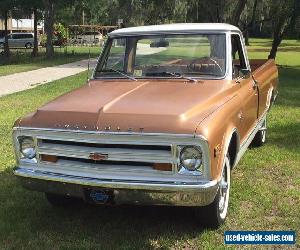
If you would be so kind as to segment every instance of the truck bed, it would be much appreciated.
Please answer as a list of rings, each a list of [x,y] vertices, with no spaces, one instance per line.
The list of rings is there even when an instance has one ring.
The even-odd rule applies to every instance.
[[[251,66],[252,74],[254,78],[257,82],[259,86],[259,116],[258,114],[259,118],[269,106],[272,101],[276,97],[277,93],[278,79],[278,71],[274,60],[272,59],[252,59],[254,60],[249,60],[250,66]]]

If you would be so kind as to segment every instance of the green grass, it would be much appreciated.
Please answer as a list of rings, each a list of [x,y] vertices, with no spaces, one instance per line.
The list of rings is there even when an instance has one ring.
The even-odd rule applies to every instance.
[[[89,51],[92,58],[98,57],[102,48],[98,47],[76,47],[71,46],[63,48],[55,48],[55,56],[49,60],[45,56],[45,49],[40,47],[40,51],[38,57],[31,57],[31,50],[21,49],[15,49],[11,50],[11,58],[7,59],[0,55],[0,76],[33,70],[41,68],[69,63],[80,60],[85,59],[89,57]]]
[[[272,39],[268,39],[254,38],[250,38],[249,42],[251,47],[259,47],[267,49],[272,46]],[[288,40],[283,40],[279,47],[282,49],[282,48],[287,47],[299,47],[300,45],[300,40],[295,40],[292,39]]]
[[[96,249],[147,249],[151,248],[196,249],[224,249],[223,234],[225,230],[296,230],[297,236],[297,245],[292,247],[299,249],[300,217],[300,88],[298,80],[300,76],[300,59],[295,56],[290,58],[289,52],[279,50],[277,62],[289,66],[280,68],[280,80],[279,97],[268,117],[268,133],[267,142],[263,147],[248,150],[232,174],[232,183],[230,207],[226,223],[217,230],[202,230],[195,221],[190,209],[173,207],[100,207],[84,206],[67,209],[52,208],[46,201],[43,194],[23,189],[12,174],[12,169],[15,163],[13,150],[11,142],[11,128],[15,120],[19,117],[34,110],[44,103],[63,93],[82,85],[85,80],[85,73],[70,77],[32,89],[0,98],[0,226],[0,249],[84,249],[89,248]],[[257,55],[263,57],[263,52],[250,52],[250,57]],[[259,40],[259,46],[263,46],[263,40]]]

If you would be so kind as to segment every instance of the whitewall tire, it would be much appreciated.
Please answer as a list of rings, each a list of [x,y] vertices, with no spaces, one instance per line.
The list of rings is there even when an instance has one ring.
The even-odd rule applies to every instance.
[[[222,224],[223,224],[226,218],[228,210],[231,179],[231,171],[230,160],[229,155],[225,155],[224,164],[223,169],[218,191],[214,200],[212,203],[204,207],[200,207],[196,209],[196,216],[199,220],[200,224],[206,227],[214,228],[218,228]]]

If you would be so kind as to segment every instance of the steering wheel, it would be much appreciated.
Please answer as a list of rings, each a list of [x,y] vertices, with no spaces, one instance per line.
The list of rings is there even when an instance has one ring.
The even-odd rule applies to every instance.
[[[222,75],[223,71],[221,67],[217,61],[212,58],[208,57],[205,57],[201,59],[207,59],[211,61],[212,63],[213,61],[214,66],[215,64]],[[192,67],[196,64],[193,63],[191,64],[190,65],[189,63],[188,68],[192,68],[191,69],[195,67]]]
[[[212,58],[209,57],[208,59],[214,63],[218,68],[221,74],[223,73],[221,66],[219,65],[217,61]]]

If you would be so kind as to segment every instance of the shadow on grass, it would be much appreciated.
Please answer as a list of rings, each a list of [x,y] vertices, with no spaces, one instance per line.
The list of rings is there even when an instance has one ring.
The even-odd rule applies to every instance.
[[[300,65],[295,67],[283,67],[279,69],[279,76],[280,80],[279,89],[279,95],[277,100],[275,103],[275,108],[278,107],[275,112],[278,114],[275,118],[278,122],[275,122],[272,127],[272,143],[276,144],[278,147],[287,148],[290,150],[297,151],[299,152],[300,142],[299,136],[300,134],[300,117],[296,118],[295,109],[300,109],[300,83],[295,79],[299,79],[300,73]]]
[[[257,40],[257,41],[250,40],[250,45],[254,46],[258,46],[271,47],[272,45],[272,41],[271,39],[269,40],[264,40],[266,41],[261,40]],[[296,46],[300,46],[300,40],[296,40],[298,41],[281,42],[280,47],[285,47]]]
[[[278,52],[300,52],[300,47],[291,47],[287,48],[283,47],[279,47],[278,50]],[[270,52],[271,47],[267,47],[267,46],[264,48],[254,48],[248,47],[248,51],[251,52]]]
[[[299,79],[300,73],[300,64],[299,66],[291,67],[287,67],[283,66],[279,68],[279,93],[278,98],[275,104],[279,106],[293,107],[298,108],[300,107],[300,85],[297,79]]]
[[[300,140],[298,136],[296,135],[300,135],[300,123],[294,122],[293,122],[286,125],[277,125],[272,128],[271,141],[271,143],[276,145],[280,148],[288,149],[288,150],[299,153],[300,144]]]
[[[38,243],[40,248],[49,246],[49,244],[54,244],[57,248],[64,247],[69,247],[73,248],[78,247],[93,247],[107,249],[123,248],[134,249],[149,249],[154,247],[157,240],[168,238],[169,244],[173,244],[179,239],[185,238],[189,239],[198,236],[203,231],[195,221],[192,208],[176,207],[142,206],[95,206],[83,204],[69,208],[56,208],[48,204],[43,194],[37,192],[24,190],[11,171],[5,171],[0,173],[1,200],[0,218],[2,226],[0,226],[0,244],[12,244],[17,248],[21,246],[28,247],[34,243]],[[15,235],[18,240],[11,243],[9,238]]]
[[[298,41],[290,42],[282,42],[280,43],[280,47],[296,46],[300,46],[300,40],[296,40]],[[269,44],[272,45],[272,42]]]

